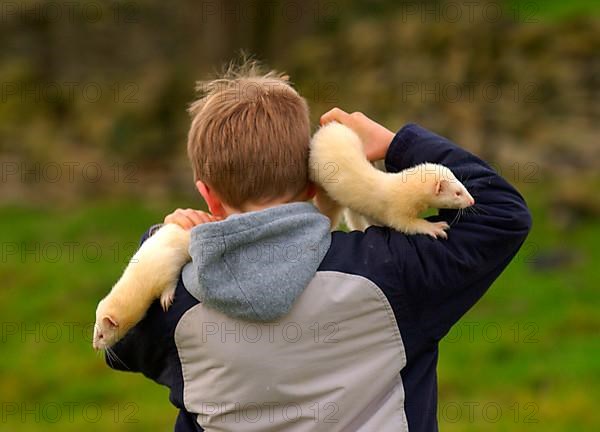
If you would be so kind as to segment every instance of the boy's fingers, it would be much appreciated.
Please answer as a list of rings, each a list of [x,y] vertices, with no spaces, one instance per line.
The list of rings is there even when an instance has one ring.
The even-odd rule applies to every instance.
[[[195,224],[192,219],[189,218],[186,211],[182,209],[178,209],[171,214],[167,215],[164,220],[165,223],[171,223],[176,224],[185,229],[191,229]]]
[[[165,224],[172,223],[176,223],[175,220],[175,213],[168,214],[170,215],[165,216],[164,221]]]
[[[186,209],[183,213],[188,219],[192,221],[193,224],[196,225],[206,222],[205,218],[203,217],[204,213],[205,212],[202,212],[190,209]]]
[[[220,217],[215,216],[207,212],[195,210],[192,210],[193,214],[189,216],[196,222],[196,224],[212,222],[222,220],[222,218]]]
[[[196,215],[199,221],[198,224],[203,223],[207,223],[212,221],[211,216],[208,214],[203,212]]]
[[[189,229],[193,228],[196,224],[193,220],[183,213],[182,215],[178,216],[177,220],[178,222],[177,223],[185,229]]]
[[[320,125],[324,125],[333,121],[336,121],[340,123],[348,126],[351,118],[349,114],[339,108],[335,107],[321,116],[320,119]]]
[[[171,223],[176,224],[183,228],[188,230],[199,224],[218,221],[222,220],[222,218],[202,211],[190,209],[176,209],[174,212],[166,216],[163,223]]]
[[[193,228],[194,224],[191,220],[186,217],[182,215],[176,215],[167,223],[172,223],[177,225],[187,230]]]

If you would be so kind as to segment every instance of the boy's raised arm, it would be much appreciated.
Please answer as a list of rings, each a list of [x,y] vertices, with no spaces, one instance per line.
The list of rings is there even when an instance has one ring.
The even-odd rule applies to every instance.
[[[428,219],[435,220],[444,220],[451,224],[447,240],[433,240],[424,235],[408,236],[394,231],[389,237],[389,247],[398,269],[399,284],[421,308],[420,325],[427,335],[438,340],[446,334],[450,328],[482,295],[508,264],[523,243],[531,227],[531,216],[523,198],[514,188],[483,161],[448,140],[414,124],[409,124],[401,129],[394,137],[385,156],[386,169],[390,172],[397,172],[415,165],[426,162],[442,164],[450,168],[475,199],[476,205],[472,211],[468,211],[455,221],[457,210],[440,210],[439,215]]]
[[[337,121],[353,129],[361,138],[367,158],[372,161],[385,158],[387,172],[397,172],[425,162],[446,165],[466,187],[476,201],[474,208],[465,212],[457,219],[457,210],[441,210],[438,216],[427,218],[434,221],[444,220],[451,225],[447,240],[435,240],[423,235],[408,235],[389,229],[369,229],[365,234],[368,243],[380,245],[379,254],[383,260],[393,262],[393,285],[399,297],[408,297],[412,306],[411,313],[417,317],[419,327],[433,340],[440,340],[466,311],[470,309],[500,274],[517,252],[524,241],[531,227],[531,216],[523,198],[511,185],[480,159],[444,138],[414,124],[406,125],[395,135],[389,130],[360,113],[349,114],[337,107],[321,116],[321,124]]]

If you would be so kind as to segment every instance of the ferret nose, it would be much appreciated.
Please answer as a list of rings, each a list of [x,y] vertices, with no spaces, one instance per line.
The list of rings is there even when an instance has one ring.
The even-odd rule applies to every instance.
[[[471,206],[475,204],[475,201],[472,197],[470,200],[470,204]]]

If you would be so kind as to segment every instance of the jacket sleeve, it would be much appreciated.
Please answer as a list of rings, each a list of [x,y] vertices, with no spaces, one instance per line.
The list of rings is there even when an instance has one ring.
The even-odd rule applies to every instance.
[[[451,225],[447,240],[433,239],[424,235],[407,235],[391,230],[386,237],[390,254],[396,264],[398,287],[403,290],[417,308],[419,326],[424,333],[435,340],[441,339],[466,311],[474,305],[513,258],[526,238],[532,223],[529,211],[523,198],[514,188],[483,161],[448,140],[414,124],[410,124],[401,129],[394,138],[388,150],[385,161],[388,172],[397,172],[424,162],[438,163],[447,166],[466,187],[476,200],[474,211],[466,213],[456,220],[457,210],[440,210],[438,215],[427,219],[434,221],[445,220]]]

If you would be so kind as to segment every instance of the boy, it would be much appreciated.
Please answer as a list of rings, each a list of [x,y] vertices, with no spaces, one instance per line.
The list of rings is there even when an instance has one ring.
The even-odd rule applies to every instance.
[[[173,304],[166,313],[155,303],[144,318],[114,349],[121,362],[106,361],[115,369],[137,371],[170,388],[170,401],[180,409],[175,431],[437,431],[436,415],[437,395],[436,370],[439,342],[459,318],[474,305],[519,250],[532,224],[525,202],[518,192],[481,160],[439,136],[416,125],[406,125],[396,135],[360,113],[349,114],[336,108],[321,117],[322,124],[335,120],[352,128],[362,137],[369,160],[385,159],[387,171],[396,172],[426,161],[448,166],[476,198],[479,212],[462,216],[451,228],[448,240],[435,240],[423,235],[408,236],[385,227],[371,227],[364,232],[329,232],[329,222],[309,201],[316,189],[308,180],[309,118],[307,104],[282,76],[272,73],[261,76],[253,66],[208,84],[205,96],[192,105],[188,149],[198,189],[213,216],[191,210],[178,210],[164,220],[191,229],[190,255],[193,261],[183,268]],[[443,210],[433,220],[453,221],[457,211]]]

